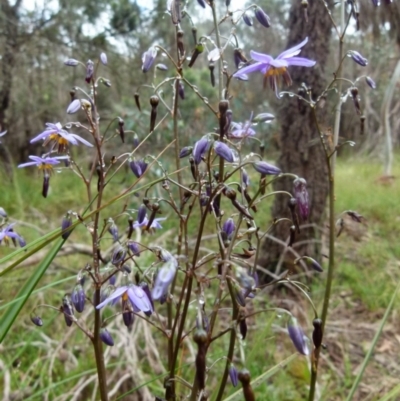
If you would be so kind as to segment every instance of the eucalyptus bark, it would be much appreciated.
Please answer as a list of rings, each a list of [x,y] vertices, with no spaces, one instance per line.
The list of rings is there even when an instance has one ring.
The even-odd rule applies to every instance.
[[[322,225],[329,184],[325,156],[321,145],[312,110],[305,102],[301,102],[295,97],[285,96],[280,102],[278,114],[281,123],[280,140],[280,155],[278,164],[283,172],[290,172],[306,179],[310,203],[310,214],[306,222],[300,221],[301,231],[296,237],[296,241],[292,248],[301,255],[308,255],[317,258],[320,251],[320,233],[319,229]],[[310,39],[301,52],[300,57],[305,57],[317,61],[316,65],[312,68],[291,67],[290,72],[294,84],[287,90],[296,92],[304,82],[311,91],[314,101],[327,85],[327,76],[333,72],[333,68],[326,70],[329,53],[329,40],[331,35],[332,23],[326,9],[321,1],[309,1],[308,6],[308,22],[305,17],[304,11],[299,1],[294,0],[290,9],[289,24],[290,31],[286,49],[301,42],[306,36]],[[263,244],[258,264],[273,272],[285,249],[283,245],[267,237]],[[290,212],[288,206],[288,197],[284,195],[276,195],[272,209],[272,218],[290,217]],[[271,234],[281,241],[287,242],[289,235],[290,222],[285,222],[277,224]],[[329,108],[326,104],[325,107],[318,107],[317,113],[320,126],[329,127],[330,119]],[[276,181],[274,190],[293,192],[293,178],[283,178]],[[287,251],[284,256],[284,261],[290,262],[293,256]],[[332,10],[333,0],[327,0],[328,7]]]

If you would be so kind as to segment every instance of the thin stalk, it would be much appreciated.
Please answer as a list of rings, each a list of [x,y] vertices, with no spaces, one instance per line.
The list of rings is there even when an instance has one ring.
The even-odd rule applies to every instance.
[[[341,115],[342,97],[342,80],[338,79],[338,100],[335,109],[335,116],[333,138],[333,153],[332,157],[326,157],[329,181],[329,259],[327,279],[321,316],[322,324],[322,333],[324,334],[330,299],[335,265],[335,181],[334,183],[335,174],[336,156],[337,152],[335,151],[338,143]],[[342,72],[343,48],[344,33],[346,29],[345,22],[345,1],[341,0],[340,21],[341,33],[339,37],[339,50],[338,59],[340,62],[336,77],[340,79]],[[312,363],[311,370],[310,387],[308,401],[314,401],[317,378],[318,370],[319,358],[321,347],[317,347],[314,352],[314,359]],[[320,131],[316,117],[316,113],[314,109],[314,116],[319,131],[322,144],[326,153],[326,148],[321,131]]]
[[[214,29],[216,38],[216,42],[217,46],[220,51],[222,50],[221,45],[219,29],[218,21],[216,12],[216,8],[215,1],[211,1],[211,5],[213,18]],[[222,75],[223,67],[223,61],[222,56],[221,56],[218,61],[218,77],[219,77],[218,81],[218,85],[219,95],[218,93],[219,100],[223,99],[222,93],[223,81],[223,73]]]

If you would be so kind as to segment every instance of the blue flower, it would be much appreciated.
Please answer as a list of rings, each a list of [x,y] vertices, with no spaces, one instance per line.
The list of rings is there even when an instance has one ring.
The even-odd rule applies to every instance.
[[[259,161],[254,163],[253,162],[253,166],[256,171],[264,175],[277,175],[281,173],[281,171],[279,168],[268,163],[263,161]]]
[[[166,262],[159,271],[156,278],[154,287],[152,291],[152,296],[153,300],[159,300],[164,299],[168,292],[168,289],[174,278],[177,270],[177,265],[176,260],[173,258]]]
[[[22,247],[26,245],[25,241],[20,235],[15,232],[14,233],[13,226],[16,224],[14,223],[7,225],[3,230],[0,231],[0,244],[4,241],[6,245],[9,245],[10,238],[11,239],[15,246],[17,240],[19,244]]]
[[[146,215],[141,222],[137,221],[134,222],[133,226],[134,230],[136,228],[140,228],[147,227],[149,221]],[[166,218],[155,218],[149,228],[156,229],[161,229],[162,227],[160,223],[158,222],[166,220]]]
[[[76,145],[80,142],[89,147],[94,146],[79,136],[75,134],[70,133],[63,129],[60,123],[52,124],[54,123],[46,123],[47,128],[41,133],[32,139],[31,139],[30,143],[36,142],[42,139],[44,140],[43,147],[52,142],[52,149],[58,145],[58,153],[63,153],[66,149],[69,143]]]
[[[96,309],[100,309],[111,302],[115,304],[121,297],[123,301],[129,301],[132,306],[134,311],[137,312],[143,311],[144,312],[153,312],[153,307],[151,302],[147,294],[141,287],[136,285],[130,284],[131,285],[122,286],[118,288],[107,298],[102,302],[96,306]]]
[[[107,65],[108,63],[108,61],[106,53],[102,52],[100,55],[100,60],[103,65]]]
[[[292,81],[288,69],[289,66],[311,67],[315,65],[315,61],[300,57],[295,57],[301,52],[301,48],[308,42],[308,38],[307,38],[299,44],[283,52],[274,59],[272,56],[252,51],[250,52],[251,56],[255,63],[242,68],[232,76],[237,78],[240,77],[244,74],[260,71],[264,76],[264,88],[266,85],[267,80],[272,88],[278,95],[278,77],[281,76],[286,84],[287,85],[291,85]]]
[[[231,127],[233,128],[229,135],[232,138],[236,139],[240,139],[254,136],[257,134],[256,133],[251,127],[252,122],[251,121],[247,121],[243,123],[239,123],[233,122],[231,123]]]
[[[221,157],[225,160],[230,163],[234,163],[234,155],[232,150],[225,143],[218,141],[214,143],[214,149],[216,154]]]

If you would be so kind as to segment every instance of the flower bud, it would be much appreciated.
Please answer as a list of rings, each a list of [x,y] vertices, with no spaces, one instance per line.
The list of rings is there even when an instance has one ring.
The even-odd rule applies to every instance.
[[[179,155],[179,158],[183,158],[188,156],[192,154],[193,147],[189,146],[182,148]]]
[[[365,78],[366,82],[370,88],[371,87],[372,89],[376,89],[376,84],[375,82],[371,77],[367,76]]]
[[[41,318],[42,317],[36,316],[32,316],[32,314],[30,318],[32,322],[32,323],[39,327],[43,326],[43,322]]]
[[[88,60],[86,66],[86,74],[85,81],[88,83],[90,83],[92,79],[94,71],[94,63],[90,60]]]
[[[233,364],[230,364],[229,369],[229,376],[232,384],[235,388],[238,384],[238,372],[236,368]]]
[[[228,218],[223,225],[222,230],[228,240],[230,240],[235,230],[235,224],[232,218]]]
[[[85,301],[86,299],[84,290],[82,286],[83,285],[77,284],[71,294],[71,300],[77,312],[82,313],[84,309]]]
[[[277,175],[281,173],[281,171],[279,168],[268,163],[263,161],[257,161],[259,162],[255,162],[252,164],[254,169],[258,172],[264,175]]]
[[[112,223],[108,229],[108,232],[112,235],[114,243],[115,242],[117,242],[119,238],[119,235],[118,228],[114,222],[112,220]]]
[[[64,64],[67,66],[74,67],[78,65],[79,63],[79,61],[75,59],[71,58],[64,61]]]
[[[300,215],[303,220],[307,219],[309,215],[309,197],[307,189],[307,183],[305,179],[301,178],[296,178],[293,183],[294,195],[297,201],[297,203]]]
[[[256,7],[254,11],[255,12],[255,16],[259,23],[264,26],[264,27],[269,28],[271,24],[270,23],[270,19],[268,15],[259,7]]]
[[[157,275],[155,282],[154,287],[151,294],[153,300],[160,300],[163,296],[167,295],[169,286],[172,282],[175,276],[177,268],[176,261],[172,260],[167,262],[162,266]]]
[[[253,22],[252,17],[249,16],[247,12],[245,12],[242,17],[244,22],[245,22],[245,24],[251,27],[252,25],[253,27]]]
[[[45,199],[47,197],[49,188],[49,183],[50,177],[48,173],[46,171],[43,178],[42,193],[42,195]]]
[[[108,63],[108,61],[106,53],[102,52],[100,55],[100,60],[102,64],[106,66]]]
[[[61,237],[65,240],[68,238],[72,231],[72,230],[68,229],[72,226],[72,221],[71,212],[67,212],[62,221],[61,228],[62,233]]]
[[[111,263],[116,266],[120,264],[125,258],[126,254],[126,250],[123,247],[119,246],[117,247],[116,247],[114,251],[111,259]]]
[[[308,355],[309,351],[305,340],[305,336],[303,331],[301,327],[297,324],[297,320],[293,318],[291,322],[288,325],[288,332],[291,339],[295,347],[300,354],[304,355]]]
[[[270,122],[275,119],[275,116],[269,113],[261,113],[254,117],[252,121],[255,123]]]
[[[103,328],[100,331],[100,338],[103,343],[109,346],[113,346],[114,345],[114,341],[111,335],[108,331],[107,329]]]
[[[203,156],[207,151],[209,147],[210,142],[207,136],[203,136],[200,140],[195,143],[192,154],[193,154],[195,164],[199,165],[201,161]]]
[[[206,4],[204,0],[197,0],[198,4],[203,8],[206,8]]]
[[[160,63],[156,65],[155,68],[161,71],[167,71],[168,69],[168,67],[164,64]]]
[[[77,112],[81,109],[81,101],[78,99],[74,99],[69,105],[67,109],[67,114],[73,114]]]
[[[218,141],[214,143],[214,149],[216,154],[221,157],[225,160],[230,163],[234,163],[234,155],[232,150],[225,143]]]
[[[8,216],[4,208],[2,207],[0,207],[0,217],[4,218],[5,220]]]
[[[61,308],[61,312],[63,312],[66,325],[69,327],[71,326],[73,322],[73,318],[74,312],[72,304],[69,297],[66,294],[63,299]]]
[[[142,72],[145,73],[149,71],[153,64],[157,55],[157,49],[153,47],[152,47],[142,55]],[[139,109],[140,111],[140,107],[138,107]]]
[[[143,160],[136,161],[134,160],[132,161],[130,161],[129,165],[132,171],[137,178],[139,178],[143,175],[147,168],[148,164]]]
[[[145,219],[147,210],[145,205],[144,204],[140,204],[142,205],[139,207],[137,218],[138,223],[141,224],[144,220]]]
[[[354,50],[352,50],[348,52],[348,54],[353,60],[355,62],[361,66],[363,66],[364,67],[368,65],[368,60],[365,58],[358,52]]]
[[[183,57],[185,53],[184,46],[184,33],[182,30],[178,30],[177,33],[176,37],[178,50],[180,57]],[[172,0],[175,1],[180,4],[180,0]]]

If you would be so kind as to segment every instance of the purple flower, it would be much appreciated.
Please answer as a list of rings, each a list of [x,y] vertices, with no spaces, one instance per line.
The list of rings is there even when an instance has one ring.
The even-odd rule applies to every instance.
[[[143,175],[147,168],[148,165],[143,159],[138,161],[132,160],[129,164],[132,171],[137,178],[139,178]]]
[[[44,140],[43,147],[52,142],[52,148],[58,145],[58,152],[61,153],[65,151],[69,143],[76,145],[80,142],[89,147],[94,146],[79,136],[75,134],[69,133],[66,130],[62,129],[62,125],[59,123],[54,124],[52,123],[46,123],[47,128],[41,133],[32,139],[31,139],[30,143],[36,142],[42,139]]]
[[[232,150],[225,143],[218,141],[214,143],[214,149],[216,154],[221,157],[225,160],[230,163],[234,163],[234,155]]]
[[[7,134],[7,131],[4,131],[0,133],[0,137],[1,137]],[[0,142],[1,144],[1,140]]]
[[[259,23],[264,26],[264,27],[269,28],[271,24],[270,23],[270,19],[268,15],[259,7],[256,7],[254,11],[255,12],[255,16]]]
[[[292,322],[288,324],[288,332],[291,339],[295,347],[299,353],[303,355],[307,355],[309,354],[309,350],[307,344],[305,340],[305,335],[302,329],[297,323],[297,322],[294,318]]]
[[[365,58],[358,52],[354,50],[352,50],[348,52],[348,55],[358,64],[364,67],[368,65],[368,60]]]
[[[77,312],[81,313],[84,309],[85,301],[86,299],[84,290],[82,286],[83,285],[77,284],[71,294],[71,300]]]
[[[258,172],[264,175],[277,175],[281,173],[281,171],[279,168],[268,163],[263,161],[258,161],[260,162],[254,162],[253,165],[254,169]]]
[[[111,218],[112,223],[108,229],[108,232],[112,235],[114,243],[115,242],[117,242],[119,238],[119,235],[118,228],[114,222],[113,222]]]
[[[67,109],[67,114],[73,114],[80,110],[81,106],[81,101],[78,99],[74,99],[69,105]]]
[[[316,271],[322,273],[323,271],[323,270],[321,266],[316,260],[312,258],[307,256],[303,256],[301,259],[305,261],[307,265]]]
[[[301,48],[309,41],[307,37],[303,42],[283,52],[275,59],[269,55],[251,51],[251,58],[256,61],[255,63],[242,68],[233,75],[233,77],[240,77],[241,75],[259,71],[264,75],[264,87],[269,80],[270,87],[278,94],[278,77],[281,76],[287,85],[291,85],[292,81],[288,69],[289,66],[294,66],[311,67],[315,65],[315,61],[300,57],[295,57],[301,52]]]
[[[17,240],[19,244],[22,247],[26,245],[25,241],[20,235],[15,232],[14,233],[13,226],[16,224],[14,223],[7,225],[3,230],[0,231],[0,245],[4,239],[4,244],[9,245],[10,238],[14,244],[15,246]]]
[[[373,89],[376,89],[376,84],[375,82],[371,77],[367,76],[365,78],[366,82],[368,85],[369,86]]]
[[[146,215],[141,223],[140,224],[138,220],[134,222],[133,227],[134,229],[137,228],[147,227],[149,221]],[[150,227],[150,228],[155,229],[161,229],[162,227],[159,222],[162,221],[166,220],[166,218],[155,218],[152,223]]]
[[[198,3],[201,7],[206,8],[206,4],[204,0],[197,0]]]
[[[108,61],[106,53],[102,52],[100,55],[100,60],[103,65],[107,65],[108,63]]]
[[[229,135],[231,138],[240,139],[255,136],[256,132],[251,128],[252,121],[247,121],[243,123],[239,123],[233,122],[231,123],[231,127],[233,128]]]
[[[372,2],[375,7],[379,6],[379,2],[380,4],[379,0],[372,0]]]
[[[43,326],[43,322],[41,318],[42,317],[36,316],[31,316],[30,318],[33,323],[37,326],[39,327]]]
[[[153,47],[152,47],[142,55],[142,70],[145,74],[150,69],[154,62],[157,55],[157,49]]]
[[[153,307],[151,302],[145,291],[139,286],[131,284],[130,285],[122,286],[116,289],[111,295],[98,305],[97,304],[96,309],[100,309],[111,302],[114,304],[122,297],[122,300],[125,301],[129,300],[135,312],[141,312],[139,311],[148,312],[153,312]]]
[[[41,170],[48,171],[52,170],[53,166],[60,163],[59,159],[68,159],[68,157],[60,156],[62,157],[54,157],[52,158],[47,156],[42,158],[43,157],[33,156],[29,156],[29,159],[34,160],[31,162],[29,162],[18,165],[18,168],[22,168],[35,165]]]
[[[248,175],[245,169],[242,169],[242,182],[245,187],[248,187],[250,184],[250,180]]]
[[[67,67],[68,66],[74,67],[78,65],[79,63],[79,61],[75,59],[71,58],[64,61],[64,63]]]
[[[309,197],[307,189],[307,184],[305,179],[301,178],[296,178],[293,183],[294,191],[294,195],[297,201],[297,203],[301,217],[304,221],[308,218],[309,214]]]
[[[109,345],[107,346],[112,346],[114,345],[114,341],[111,335],[106,328],[102,328],[100,332],[100,338],[104,344]]]
[[[162,299],[166,294],[167,296],[169,286],[172,282],[175,276],[177,268],[176,261],[171,260],[164,264],[158,273],[155,282],[154,287],[152,291],[152,296],[153,300],[158,300]]]
[[[195,143],[192,154],[193,154],[194,160],[197,165],[200,164],[202,158],[207,151],[209,147],[210,142],[207,136],[203,136],[200,140]]]

